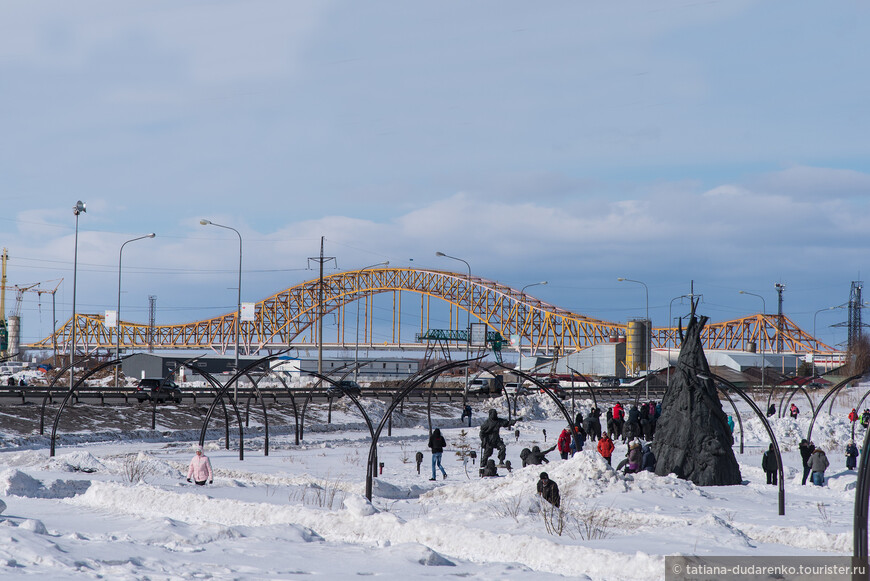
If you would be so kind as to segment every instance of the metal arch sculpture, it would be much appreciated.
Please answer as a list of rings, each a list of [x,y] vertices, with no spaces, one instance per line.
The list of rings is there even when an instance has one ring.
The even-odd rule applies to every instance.
[[[785,417],[784,409],[791,403],[794,396],[799,389],[803,393],[809,402],[810,408],[814,413],[815,409],[815,406],[809,393],[803,386],[794,386],[794,389],[784,393],[780,400],[780,405],[778,413],[778,417],[782,418]],[[788,395],[787,401],[786,399],[786,395]]]
[[[103,369],[115,365],[121,361],[120,359],[113,359],[97,366],[85,373],[67,392],[55,416],[50,439],[50,457],[55,456],[56,440],[56,433],[60,418],[70,398],[74,395],[76,390],[89,378]]]
[[[183,366],[200,375],[210,384],[215,391],[215,395],[213,400],[212,405],[219,400],[222,406],[224,412],[225,420],[224,424],[225,428],[225,449],[230,450],[229,422],[226,404],[221,394],[223,386],[212,374],[201,369],[192,367],[195,360],[189,360],[181,363]],[[241,416],[236,403],[233,398],[227,394],[227,396],[234,410],[240,434],[240,449],[243,445],[242,425]],[[200,437],[199,445],[204,445],[204,437]]]
[[[853,557],[859,559],[866,563],[868,558],[868,502],[870,502],[870,462],[867,457],[870,452],[870,430],[866,430],[859,461],[853,517]]]
[[[753,410],[762,422],[773,444],[777,463],[779,496],[778,499],[778,508],[780,517],[785,514],[784,474],[780,450],[774,433],[767,419],[754,401],[745,392],[729,381],[717,375],[710,370],[709,374],[711,378],[727,386],[739,395]],[[741,432],[742,430],[742,421],[741,423]],[[698,377],[702,377],[699,373]]]
[[[225,396],[229,398],[232,403],[236,413],[239,425],[239,447],[240,461],[244,460],[244,432],[240,415],[235,400],[228,394],[229,386],[238,381],[239,378],[247,373],[252,369],[264,362],[269,361],[279,356],[282,353],[278,353],[255,360],[233,374],[225,385],[221,386],[216,396],[209,407],[202,425],[199,441],[199,445],[204,445],[207,427],[215,408],[217,402]]]
[[[378,294],[392,292],[408,292],[445,301],[467,311],[505,336],[520,334],[532,349],[553,352],[573,351],[608,341],[613,332],[625,332],[628,325],[599,320],[546,303],[498,282],[446,271],[405,268],[376,268],[341,272],[324,277],[323,314],[330,314],[354,302]],[[240,322],[242,348],[249,354],[264,349],[285,348],[314,326],[320,311],[318,297],[319,279],[314,279],[291,287],[256,303],[254,321]],[[762,343],[767,352],[774,352],[773,345],[781,341],[786,350],[798,352],[835,353],[833,349],[804,332],[785,316],[770,317],[761,314],[707,325],[701,335],[705,349],[746,350],[750,342]],[[151,341],[148,325],[120,322],[118,331],[129,348],[152,346],[162,349],[183,349],[206,348],[224,353],[231,348],[235,337],[235,311],[210,319],[181,324],[157,326]],[[76,314],[77,343],[91,348],[114,348],[116,333],[109,333],[102,315]],[[676,328],[652,329],[651,342],[654,349],[676,345]],[[69,319],[56,333],[28,346],[36,349],[49,348],[55,335],[60,342],[69,341],[73,320]],[[401,308],[394,307],[401,328]]]
[[[51,390],[60,378],[64,376],[66,372],[74,365],[78,366],[84,362],[93,359],[89,356],[78,359],[80,360],[71,363],[67,363],[61,367],[48,386],[42,401],[40,415],[39,435],[44,435],[44,419],[47,402],[51,399]]]
[[[295,435],[295,445],[300,445],[300,426],[298,409],[293,391],[287,384],[283,377],[273,372],[272,375],[281,382],[281,383],[287,392],[290,399],[294,417],[295,427],[294,433]]]
[[[561,401],[548,386],[529,375],[519,370],[512,370],[518,375],[538,386],[542,392],[546,393],[557,406],[563,414],[569,426],[571,426],[572,437],[574,441],[575,450],[581,450],[581,444],[578,438],[578,432],[575,428],[574,420]],[[504,364],[496,363],[499,366],[508,369]]]
[[[348,391],[344,391],[344,394],[350,398],[352,402],[358,409],[363,417],[366,424],[369,430],[370,435],[374,440],[374,427],[370,417],[367,413],[365,409],[356,397]],[[307,373],[323,381],[325,381],[340,389],[339,386],[339,382],[332,379],[326,376],[312,371]],[[374,459],[375,465],[377,462],[377,454],[376,453]]]
[[[385,411],[384,415],[375,430],[370,447],[367,465],[365,496],[370,502],[372,498],[373,480],[373,463],[376,457],[378,440],[383,429],[392,413],[399,404],[410,392],[424,382],[448,370],[468,365],[472,360],[460,360],[421,370],[414,377],[409,378]]]
[[[829,398],[828,396],[836,395],[840,391],[846,387],[848,387],[848,382],[855,381],[863,377],[863,373],[862,375],[856,375],[844,380],[832,387],[820,403],[820,405]],[[834,401],[832,398],[829,403],[828,414],[832,413],[832,409]]]
[[[819,403],[815,410],[811,419],[806,438],[808,441],[812,441],[811,437],[815,422],[819,413],[820,413],[825,402],[838,392],[850,382],[861,378],[864,374],[860,374],[849,377],[837,384],[828,391]],[[828,412],[830,415],[833,401],[831,399],[831,405]]]
[[[586,376],[574,369],[568,366],[569,371],[578,376],[585,382],[588,390],[593,400],[594,407],[598,408],[597,398],[593,389],[592,388],[591,383]]]

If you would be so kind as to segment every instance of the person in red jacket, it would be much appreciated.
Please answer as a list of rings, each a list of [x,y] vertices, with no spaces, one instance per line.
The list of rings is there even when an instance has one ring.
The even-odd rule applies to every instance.
[[[851,412],[849,413],[848,418],[853,423],[858,420],[858,416],[857,412],[855,408],[852,408]]]
[[[611,457],[614,450],[614,445],[612,441],[609,436],[605,433],[600,437],[597,448],[599,452],[602,456],[606,460],[608,464],[611,464]]]
[[[560,435],[557,442],[557,448],[560,453],[562,459],[564,460],[568,459],[571,449],[572,435],[569,427],[563,430]]]

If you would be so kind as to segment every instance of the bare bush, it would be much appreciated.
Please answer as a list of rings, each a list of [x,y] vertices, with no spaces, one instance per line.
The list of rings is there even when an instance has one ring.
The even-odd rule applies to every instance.
[[[293,492],[289,496],[290,502],[299,501],[303,505],[329,509],[340,508],[346,495],[344,491],[339,488],[339,481],[325,479],[318,482],[313,482],[302,488]]]
[[[581,539],[586,540],[604,539],[609,537],[612,529],[612,514],[610,508],[600,508],[597,504],[590,507],[585,505],[578,510],[574,512],[574,520],[576,529]]]
[[[154,466],[144,458],[137,454],[126,454],[122,463],[122,473],[126,481],[134,484],[143,481],[154,473]]]
[[[523,500],[523,496],[519,495],[515,496],[503,496],[489,503],[489,507],[493,514],[499,517],[504,518],[509,517],[517,521],[522,510]]]
[[[539,499],[538,508],[538,512],[542,519],[548,533],[553,535],[560,536],[565,534],[571,538],[574,538],[572,531],[567,527],[572,519],[570,513],[563,508],[557,507],[542,499]]]

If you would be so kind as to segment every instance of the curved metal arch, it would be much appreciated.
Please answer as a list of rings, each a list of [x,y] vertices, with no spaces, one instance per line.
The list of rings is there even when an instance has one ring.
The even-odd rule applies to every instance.
[[[78,366],[84,362],[93,359],[89,356],[86,356],[73,363],[67,363],[62,367],[61,367],[48,386],[42,401],[40,415],[39,435],[44,435],[44,421],[46,406],[49,399],[51,399],[51,390],[60,378],[74,365]]]
[[[224,444],[229,451],[230,447],[230,422],[226,403],[221,395],[222,384],[211,374],[206,370],[192,367],[195,359],[186,361],[182,361],[181,365],[189,369],[198,375],[201,375],[212,388],[215,393],[212,405],[219,400],[224,411],[224,428],[225,432],[224,439]],[[234,399],[229,397],[230,402],[236,414],[236,421],[239,427],[239,446],[241,446],[242,417]],[[200,437],[199,444],[201,446],[205,444],[205,438]]]
[[[255,360],[233,374],[225,385],[221,385],[216,396],[209,407],[202,425],[199,441],[200,445],[204,445],[207,427],[215,408],[217,402],[225,396],[231,401],[236,414],[239,427],[239,447],[240,461],[244,460],[244,432],[241,417],[236,402],[229,394],[229,386],[238,381],[241,376],[246,374],[260,364],[266,361],[270,361],[282,354],[278,353]],[[219,385],[221,384],[212,378]]]
[[[807,390],[802,386],[794,386],[795,388],[784,393],[780,400],[780,408],[778,417],[782,418],[786,416],[784,412],[785,407],[790,405],[794,396],[799,389],[802,393],[803,392],[809,403],[811,411],[815,412],[815,406]],[[786,399],[786,395],[788,395],[787,401]]]
[[[55,416],[50,439],[50,457],[55,456],[56,442],[56,435],[60,417],[64,410],[69,400],[75,393],[82,383],[101,370],[119,363],[121,359],[113,359],[97,366],[85,373],[67,392]]]
[[[777,463],[779,497],[778,502],[779,516],[785,515],[784,474],[781,455],[777,440],[771,426],[762,412],[754,401],[745,392],[729,381],[722,377],[717,375],[711,371],[705,371],[709,376],[727,386],[738,394],[753,410],[762,422],[773,444]],[[741,423],[741,434],[742,432],[742,421]]]
[[[575,428],[574,420],[561,401],[548,386],[529,375],[519,370],[513,370],[513,372],[518,374],[538,386],[540,390],[547,394],[560,410],[563,414],[569,426],[571,426],[571,433],[575,446],[575,450],[581,450],[582,446],[578,438],[578,432]],[[495,363],[501,367],[509,370],[503,363]]]
[[[300,441],[300,429],[298,409],[293,391],[287,384],[283,377],[272,371],[273,376],[280,381],[287,392],[290,399],[294,417],[295,428],[294,432],[295,436],[295,445],[299,445]]]
[[[586,383],[587,389],[592,397],[595,408],[599,408],[596,396],[594,390],[592,389],[591,382],[581,373],[570,367],[567,368],[574,374],[577,375]]]
[[[471,361],[480,360],[478,359],[460,360],[421,370],[411,378],[403,382],[404,385],[385,411],[384,415],[374,432],[369,452],[369,457],[367,463],[366,486],[365,496],[370,502],[372,498],[374,461],[376,463],[377,445],[381,433],[388,419],[399,404],[411,391],[424,382],[435,377],[448,370],[468,365]]]
[[[806,438],[808,442],[811,441],[811,437],[816,419],[822,408],[825,402],[851,382],[861,378],[864,374],[858,374],[843,380],[830,389],[819,403],[815,410],[811,419]],[[828,413],[831,414],[831,407],[833,403],[832,399]]]

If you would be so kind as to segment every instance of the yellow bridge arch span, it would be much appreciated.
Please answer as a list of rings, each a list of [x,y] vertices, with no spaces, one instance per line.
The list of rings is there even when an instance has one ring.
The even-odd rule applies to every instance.
[[[449,303],[451,327],[465,326],[459,315],[465,310],[505,338],[521,334],[524,348],[540,353],[568,353],[608,341],[613,333],[625,334],[627,324],[603,321],[554,306],[495,281],[447,271],[406,268],[367,268],[331,274],[323,278],[323,316],[335,316],[335,337],[324,337],[324,346],[356,345],[355,337],[347,341],[347,321],[352,323],[351,329],[359,334],[352,315],[346,316],[345,307],[361,300],[365,309],[362,344],[400,348],[421,347],[420,343],[404,337],[402,331],[402,293],[413,293],[420,297],[420,317],[414,329],[423,332],[429,329],[430,299],[435,299]],[[256,303],[254,321],[241,321],[239,342],[242,355],[293,347],[313,347],[316,343],[320,286],[318,278],[291,287]],[[829,353],[836,351],[804,332],[785,316],[758,314],[747,317],[708,325],[703,332],[704,348],[746,351],[752,341],[758,349],[773,354],[780,339],[783,351]],[[224,353],[234,348],[236,313],[232,312],[214,318],[181,324],[155,326],[126,322],[119,322],[121,348],[128,349],[206,349]],[[106,328],[102,315],[76,314],[76,347],[77,351],[113,350],[116,344],[116,329]],[[374,344],[372,340],[372,296],[393,292],[392,341]],[[679,348],[677,330],[673,328],[654,328],[651,334],[652,348]],[[56,343],[68,352],[72,319],[57,331]],[[26,346],[36,349],[52,348],[54,336]]]

